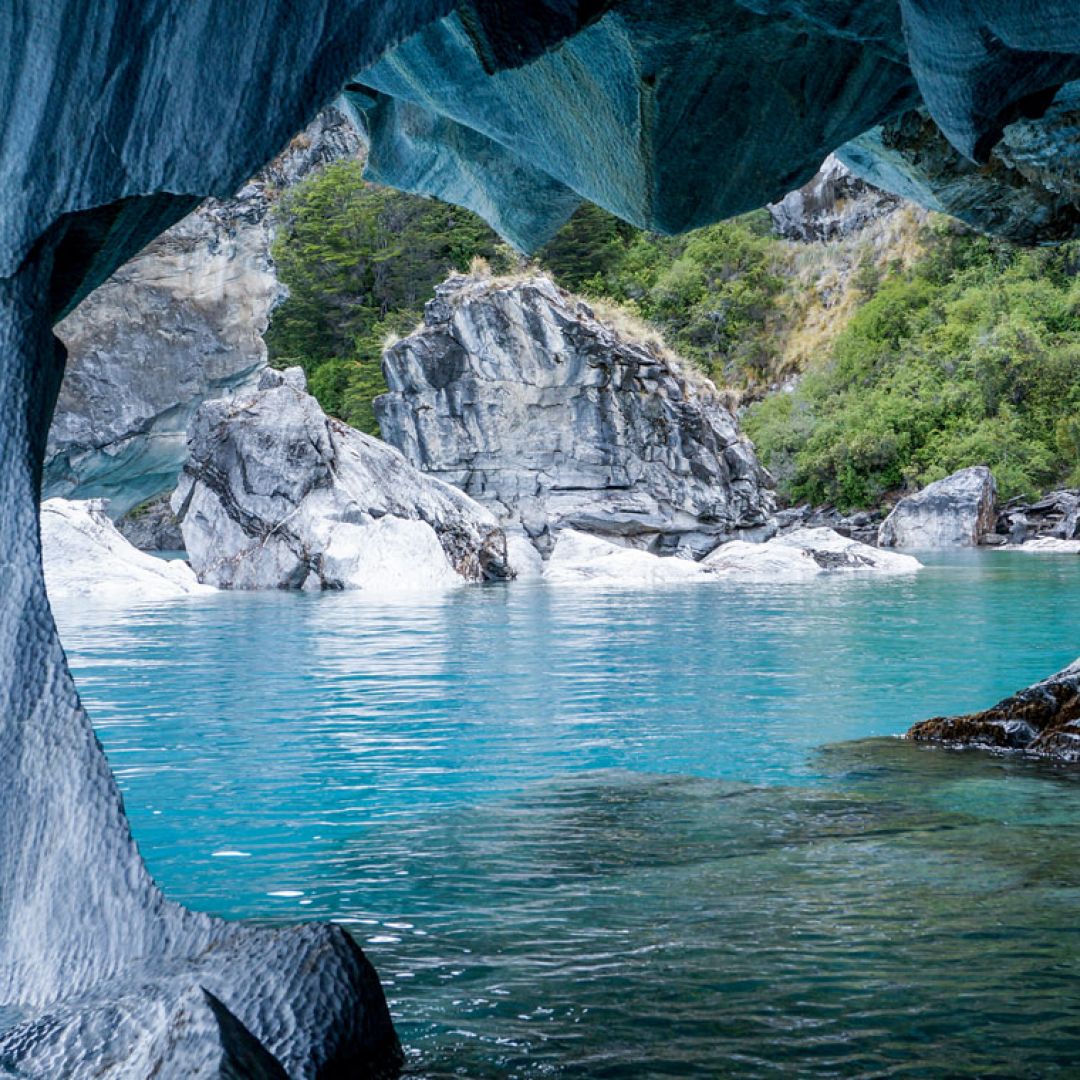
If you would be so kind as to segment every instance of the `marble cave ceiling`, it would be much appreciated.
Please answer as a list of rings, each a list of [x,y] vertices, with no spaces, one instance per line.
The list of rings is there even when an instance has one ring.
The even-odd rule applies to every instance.
[[[53,282],[53,313],[64,312],[135,250],[207,195],[228,195],[342,88],[371,141],[371,179],[470,206],[526,251],[544,241],[583,200],[591,200],[639,226],[676,233],[759,206],[805,181],[831,150],[866,179],[994,233],[1027,243],[1059,241],[1080,234],[1080,6],[1069,0],[396,0],[183,0],[17,0],[0,14],[10,47],[0,96],[6,119],[0,169],[11,197],[0,211],[0,276],[12,275],[41,238],[62,230]]]

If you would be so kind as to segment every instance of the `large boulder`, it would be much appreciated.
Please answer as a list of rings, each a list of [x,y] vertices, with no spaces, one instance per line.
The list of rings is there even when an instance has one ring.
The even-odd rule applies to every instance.
[[[513,280],[453,276],[436,289],[436,298],[426,306],[423,326],[387,350],[383,365],[391,392],[375,400],[382,435],[423,472],[456,485],[489,508],[507,525],[520,525],[543,546],[550,547],[550,533],[564,526],[654,549],[702,554],[724,539],[764,525],[775,504],[767,476],[716,389],[655,345],[624,337],[542,275]]]
[[[996,484],[992,472],[985,466],[972,466],[930,484],[915,494],[901,499],[880,526],[878,540],[879,546],[919,549],[933,549],[977,546],[984,535],[993,532],[995,525]]]
[[[49,596],[52,601],[86,598],[126,603],[162,600],[214,592],[212,588],[199,583],[190,567],[183,560],[165,561],[137,550],[113,525],[101,501],[74,501],[51,499],[43,503],[41,509],[41,529],[45,578]]]
[[[273,207],[285,192],[328,161],[359,153],[361,139],[344,113],[329,106],[282,153],[229,200],[209,200],[155,240],[105,282],[56,328],[70,355],[49,439],[44,484],[46,495],[79,499],[105,497],[113,517],[174,488],[186,454],[186,429],[202,401],[253,388],[268,360],[264,336],[272,310],[285,294],[270,255],[274,234]]]
[[[1028,754],[1069,763],[1080,763],[1080,658],[1060,672],[1019,692],[988,709],[977,713],[929,719],[914,725],[906,735],[914,741],[935,743],[956,748],[975,748],[1002,751],[1022,751]]]
[[[200,580],[227,589],[301,588],[316,589],[362,588],[367,590],[430,589],[512,575],[507,563],[505,536],[491,513],[454,488],[416,471],[395,449],[326,416],[315,399],[304,391],[301,371],[293,369],[285,373],[265,371],[256,393],[226,401],[207,402],[195,416],[189,438],[189,458],[172,501],[191,563]]]

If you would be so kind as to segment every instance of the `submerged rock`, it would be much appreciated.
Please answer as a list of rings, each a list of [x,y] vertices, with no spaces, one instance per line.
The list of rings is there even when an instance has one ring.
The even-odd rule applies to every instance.
[[[359,134],[343,113],[332,107],[323,111],[281,154],[228,201],[209,200],[154,241],[104,283],[56,328],[70,355],[49,439],[44,482],[46,496],[109,498],[109,512],[115,516],[174,488],[186,454],[186,429],[202,401],[253,388],[268,359],[263,337],[272,310],[285,294],[269,255],[275,232],[271,210],[282,194],[325,162],[359,152]]]
[[[413,469],[396,449],[328,417],[302,387],[302,373],[297,368],[285,373],[265,372],[258,391],[248,396],[205,404],[194,418],[189,439],[190,457],[171,503],[180,521],[189,558],[200,580],[228,589],[436,589],[464,582],[511,576],[504,535],[491,513],[452,487]]]
[[[181,560],[166,561],[146,554],[127,541],[111,522],[101,501],[72,501],[52,499],[43,503],[41,509],[41,530],[46,586],[51,601],[78,597],[129,602],[156,601],[213,592],[209,586],[199,583],[191,568]]]
[[[383,361],[390,392],[375,400],[375,409],[384,437],[425,473],[454,484],[491,509],[508,526],[522,527],[548,551],[552,532],[567,527],[666,552],[682,550],[699,555],[743,530],[764,526],[775,504],[767,476],[716,389],[703,377],[685,370],[656,346],[625,339],[544,276],[507,280],[454,276],[438,287],[419,329],[387,350]]]
[[[1029,754],[1069,763],[1080,763],[1080,658],[1067,668],[1043,681],[1025,689],[982,712],[950,717],[937,717],[915,724],[906,735],[914,741],[937,743],[956,748],[967,747],[998,750],[1021,750]]]
[[[722,545],[703,560],[702,568],[710,574],[739,581],[774,582],[809,580],[825,574],[849,573],[902,574],[917,572],[922,566],[915,558],[878,549],[843,536],[829,528],[797,528],[759,544],[736,541]]]
[[[990,469],[985,466],[972,466],[928,485],[916,494],[901,499],[879,528],[878,539],[879,546],[919,549],[929,549],[977,546],[984,535],[993,532],[995,525],[996,484]]]

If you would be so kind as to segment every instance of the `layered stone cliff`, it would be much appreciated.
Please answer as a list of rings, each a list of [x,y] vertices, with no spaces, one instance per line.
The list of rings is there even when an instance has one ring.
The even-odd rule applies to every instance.
[[[521,527],[547,552],[553,532],[565,526],[667,552],[680,550],[698,557],[739,532],[763,526],[774,506],[769,480],[716,389],[706,379],[688,371],[656,345],[626,339],[543,276],[507,280],[453,276],[436,289],[436,298],[426,305],[423,327],[386,350],[383,364],[390,392],[375,400],[382,435],[423,472],[454,484],[493,510],[503,522]]]

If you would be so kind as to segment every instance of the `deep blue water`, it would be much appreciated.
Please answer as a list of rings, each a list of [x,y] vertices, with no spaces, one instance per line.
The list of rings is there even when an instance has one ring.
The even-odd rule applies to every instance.
[[[1076,1076],[1080,1046],[1080,783],[1072,773],[1017,761],[921,749],[890,738],[924,716],[983,707],[1080,656],[1080,558],[973,552],[934,558],[915,579],[839,581],[773,588],[716,584],[614,591],[517,585],[464,589],[444,597],[387,604],[355,594],[224,594],[127,611],[62,606],[57,614],[78,684],[124,790],[134,831],[150,867],[171,897],[225,916],[281,920],[331,917],[349,924],[380,970],[416,1077]]]

